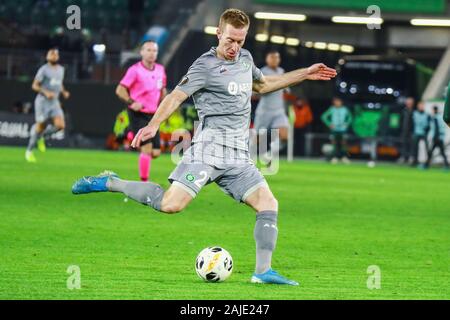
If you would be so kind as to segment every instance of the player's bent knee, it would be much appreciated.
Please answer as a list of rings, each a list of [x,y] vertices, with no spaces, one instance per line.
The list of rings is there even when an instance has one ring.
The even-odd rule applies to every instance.
[[[40,133],[44,131],[46,127],[47,126],[43,123],[38,123],[36,126],[36,132]]]
[[[281,140],[287,140],[288,138],[288,129],[286,128],[281,128],[280,131],[279,136]]]
[[[266,208],[260,211],[271,210],[269,211],[274,211],[278,212],[278,200],[274,197],[272,196],[267,199],[265,205],[264,205]]]
[[[161,211],[166,213],[173,214],[183,211],[192,200],[194,197],[187,192],[176,185],[172,185],[169,189],[165,194],[161,202]]]
[[[181,212],[184,208],[185,207],[181,204],[175,203],[162,203],[161,207],[161,211],[165,213],[171,214],[175,214]]]
[[[257,210],[258,212],[265,211],[274,211],[278,212],[278,202],[276,198],[272,195],[270,196],[268,196],[259,198],[259,200],[257,206]]]
[[[53,119],[53,125],[59,130],[64,130],[66,125],[64,119],[61,117],[57,117]]]
[[[278,212],[278,202],[272,193],[269,188],[265,187],[260,188],[245,199],[245,203],[253,208],[256,212],[267,211],[273,211]]]
[[[151,154],[152,154],[152,157],[156,159],[157,158],[161,155],[161,150],[157,149],[154,149]]]
[[[142,151],[140,152],[149,156],[152,156],[153,150],[152,146],[147,144],[147,145],[142,146],[140,151]]]
[[[272,197],[267,197],[269,198],[260,198],[258,202],[253,206],[254,208],[257,212],[266,211],[273,211],[278,212],[278,202],[276,198]]]

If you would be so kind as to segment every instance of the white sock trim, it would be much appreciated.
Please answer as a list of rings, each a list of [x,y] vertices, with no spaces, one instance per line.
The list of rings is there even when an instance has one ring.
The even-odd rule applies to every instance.
[[[185,191],[194,198],[197,196],[196,192],[189,187],[177,181],[173,181],[172,185],[179,187]]]
[[[267,182],[265,181],[263,181],[259,183],[248,189],[244,194],[242,198],[242,201],[245,202],[248,197],[254,192],[259,189],[259,188],[268,186]]]

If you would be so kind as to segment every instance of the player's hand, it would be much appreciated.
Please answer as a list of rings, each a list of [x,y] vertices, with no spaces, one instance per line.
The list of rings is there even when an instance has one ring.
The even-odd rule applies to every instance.
[[[138,148],[140,147],[142,142],[146,141],[153,138],[156,134],[159,128],[152,125],[149,125],[139,130],[132,142],[131,145],[134,148]]]
[[[63,98],[67,100],[68,99],[70,98],[70,92],[68,91],[62,91]]]
[[[310,80],[330,80],[336,76],[337,74],[336,70],[332,68],[326,66],[326,65],[322,63],[318,63],[311,66],[307,69],[307,79]]]
[[[130,105],[130,108],[135,111],[140,111],[143,107],[143,105],[142,104],[138,102],[134,102],[134,103]]]

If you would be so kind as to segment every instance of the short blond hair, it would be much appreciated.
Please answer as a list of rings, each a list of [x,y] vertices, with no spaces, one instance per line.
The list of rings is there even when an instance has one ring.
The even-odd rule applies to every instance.
[[[222,30],[224,29],[226,24],[229,24],[236,28],[240,29],[246,27],[250,26],[250,20],[248,15],[244,12],[238,9],[230,8],[223,12],[220,18],[219,25],[219,29]]]

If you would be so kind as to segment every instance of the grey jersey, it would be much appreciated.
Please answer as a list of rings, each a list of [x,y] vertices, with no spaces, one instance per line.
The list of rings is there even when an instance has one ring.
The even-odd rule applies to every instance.
[[[283,89],[262,95],[259,102],[256,110],[256,114],[284,114],[286,113],[285,109],[285,105],[283,95],[284,89]],[[279,67],[275,70],[266,66],[260,69],[264,75],[279,75],[284,74],[284,69]]]
[[[254,64],[252,56],[248,50],[241,49],[238,57],[233,61],[228,61],[218,58],[216,54],[216,48],[213,47],[194,62],[176,88],[184,92],[189,96],[192,96],[199,116],[200,123],[193,140],[194,144],[202,143],[204,145],[209,142],[218,147],[206,148],[220,154],[222,147],[230,147],[248,152],[249,128],[250,120],[252,87],[253,81],[262,79],[262,73]]]
[[[60,65],[52,66],[47,63],[40,68],[35,76],[35,80],[39,81],[43,89],[50,91],[54,93],[58,96],[62,90],[64,77],[64,68]]]

